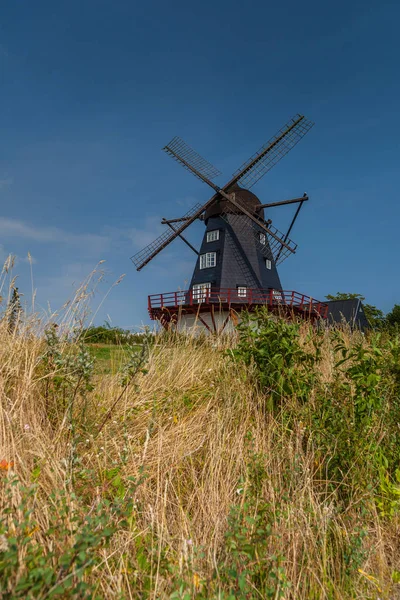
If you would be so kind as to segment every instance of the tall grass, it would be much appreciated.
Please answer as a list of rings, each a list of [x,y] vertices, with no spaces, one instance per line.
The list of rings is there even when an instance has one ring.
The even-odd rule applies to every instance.
[[[57,332],[36,316],[23,319],[11,334],[5,316],[0,324],[0,519],[0,598],[287,598],[400,598],[399,486],[398,407],[399,376],[398,341],[388,337],[361,338],[359,334],[314,331],[306,324],[289,324],[260,314],[257,328],[245,323],[235,339],[192,338],[187,336],[159,335],[155,346],[150,338],[140,357],[136,347],[126,357],[124,371],[115,375],[94,375],[91,356],[79,340],[76,313],[78,303],[68,305],[69,316]]]

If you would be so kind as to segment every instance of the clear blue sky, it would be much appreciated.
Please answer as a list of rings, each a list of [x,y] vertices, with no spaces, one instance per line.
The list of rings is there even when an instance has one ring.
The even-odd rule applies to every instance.
[[[178,217],[194,203],[208,200],[210,190],[168,158],[160,148],[178,134],[224,172],[220,184],[297,111],[316,121],[315,128],[253,189],[265,203],[308,193],[311,201],[305,205],[291,236],[299,245],[298,253],[283,264],[280,273],[284,289],[295,289],[321,299],[327,294],[342,291],[358,292],[387,312],[400,298],[399,257],[400,45],[400,4],[394,1],[280,2],[222,0],[197,2],[73,0],[57,2],[24,0],[4,3],[0,10],[0,259],[11,252],[18,256],[19,289],[30,297],[28,250],[34,258],[34,279],[39,307],[59,307],[71,294],[72,288],[103,258],[107,273],[103,291],[124,272],[125,280],[113,290],[97,317],[100,323],[109,315],[113,323],[129,328],[147,321],[146,295],[186,287],[194,265],[194,254],[179,240],[138,274],[128,257],[162,231],[161,217]],[[270,216],[278,228],[284,229],[290,218],[289,209],[274,209]],[[202,226],[199,222],[188,237],[195,242],[201,238]]]

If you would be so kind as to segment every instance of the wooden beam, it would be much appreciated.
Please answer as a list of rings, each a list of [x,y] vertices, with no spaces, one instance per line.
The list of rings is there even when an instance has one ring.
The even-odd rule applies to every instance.
[[[168,219],[163,218],[161,222],[163,224],[167,224],[186,221],[188,220],[188,217],[182,217],[180,218],[172,219],[166,220]]]
[[[210,333],[212,333],[212,332],[208,324],[204,321],[200,315],[199,311],[196,315],[196,319],[197,318],[200,320]]]
[[[217,333],[217,329],[215,320],[214,309],[214,304],[211,304],[211,313],[210,311],[211,316],[212,324],[213,322],[214,333]]]
[[[178,237],[197,255],[199,255],[199,252],[180,234],[178,234]],[[177,231],[175,229],[171,223],[165,223],[175,232]]]
[[[293,218],[291,223],[284,238],[284,241],[286,241],[296,220],[301,209],[303,204],[303,202],[300,202],[300,203]],[[280,249],[276,258],[276,260],[277,262],[281,254],[283,248],[283,244]]]
[[[286,200],[270,203],[262,204],[258,206],[257,205],[257,210],[265,208],[267,208],[295,203],[301,203],[308,200],[309,198],[306,193],[303,197]]]
[[[223,324],[221,329],[219,330],[219,334],[223,332],[228,322],[231,317],[231,314],[230,309],[228,313],[228,315],[225,320]]]

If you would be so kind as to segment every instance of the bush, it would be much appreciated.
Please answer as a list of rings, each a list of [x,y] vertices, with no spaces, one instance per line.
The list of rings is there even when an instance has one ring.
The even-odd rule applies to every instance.
[[[238,326],[239,339],[236,348],[230,350],[231,355],[254,369],[256,379],[267,399],[267,405],[271,408],[279,406],[284,399],[295,397],[304,401],[308,398],[315,376],[315,370],[320,358],[320,341],[317,332],[309,331],[309,339],[312,343],[313,351],[307,350],[306,345],[300,342],[300,323],[287,321],[276,317],[265,308],[258,310],[254,313],[244,313],[241,322]]]
[[[137,333],[133,333],[128,330],[124,330],[118,327],[98,326],[92,326],[83,330],[80,337],[86,343],[92,344],[96,343],[103,344],[141,344],[143,340],[143,334]]]

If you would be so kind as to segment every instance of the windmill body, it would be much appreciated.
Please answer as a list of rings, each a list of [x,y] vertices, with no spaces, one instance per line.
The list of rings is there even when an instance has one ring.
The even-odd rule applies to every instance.
[[[197,260],[190,286],[206,283],[214,288],[243,289],[282,289],[278,273],[266,233],[260,227],[253,230],[246,215],[242,215],[226,212],[224,219],[220,214],[227,208],[219,207],[206,212],[205,217],[206,229],[200,249],[200,255]],[[262,204],[252,192],[242,189],[240,193],[243,200],[248,199],[249,209],[255,213],[253,206]],[[208,254],[212,254],[208,261],[203,257]]]
[[[215,290],[231,290],[232,300],[236,294],[236,301],[245,301],[249,293],[257,290],[261,293],[265,290],[274,290],[275,294],[282,289],[281,283],[266,233],[261,227],[252,229],[249,218],[230,207],[227,202],[220,202],[209,209],[204,215],[205,231],[189,287],[195,300],[199,302],[203,301]],[[202,318],[211,330],[216,329],[220,331],[226,321],[224,331],[230,331],[235,322],[229,318],[229,308],[219,306],[219,301],[223,296],[222,292],[214,304],[214,315],[209,310],[203,313]],[[236,185],[235,191],[253,214],[264,218],[264,209],[257,210],[261,203],[255,194]],[[200,320],[197,313],[181,311],[177,321],[177,329],[183,330],[197,327],[201,330],[204,325]]]
[[[303,204],[309,199],[306,194],[298,198],[265,204],[249,189],[281,159],[309,130],[313,124],[302,116],[298,115],[292,119],[233,175],[232,179],[221,188],[211,180],[220,173],[209,163],[189,147],[179,138],[175,138],[163,149],[173,158],[212,188],[214,192],[211,198],[203,205],[196,205],[181,218],[161,221],[168,229],[152,243],[132,257],[137,269],[141,269],[178,237],[186,243],[196,255],[195,269],[188,290],[163,293],[148,297],[148,306],[150,317],[158,320],[166,327],[174,326],[179,330],[191,328],[218,333],[229,330],[238,322],[241,310],[253,310],[257,307],[267,305],[271,310],[298,315],[313,320],[327,317],[327,308],[326,304],[294,291],[283,291],[276,265],[295,252],[297,246],[288,237]],[[286,235],[281,233],[264,214],[264,209],[288,204],[298,205]],[[205,232],[199,251],[182,234],[197,218],[205,223]]]

